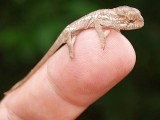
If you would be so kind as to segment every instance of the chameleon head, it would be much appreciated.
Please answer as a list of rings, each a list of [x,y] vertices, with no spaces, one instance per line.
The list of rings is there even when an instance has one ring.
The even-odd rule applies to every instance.
[[[115,23],[117,27],[118,26],[121,30],[127,30],[138,29],[144,26],[144,20],[142,16],[141,15],[140,11],[135,8],[126,6],[119,6],[121,7],[114,8],[115,14],[115,20],[116,18],[114,25]]]

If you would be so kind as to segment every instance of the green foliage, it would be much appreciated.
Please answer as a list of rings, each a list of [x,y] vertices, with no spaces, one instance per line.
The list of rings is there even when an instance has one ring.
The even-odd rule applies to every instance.
[[[159,3],[141,0],[108,0],[104,1],[94,0],[85,0],[77,1],[71,0],[67,1],[63,0],[34,0],[36,1],[28,0],[1,0],[0,3],[0,79],[1,99],[4,92],[25,75],[40,59],[54,42],[58,35],[66,25],[78,18],[96,9],[110,8],[122,5],[126,5],[133,6],[140,9],[145,20],[145,25],[142,29],[130,32],[123,32],[133,45],[136,51],[137,57],[137,62],[135,68],[127,78],[113,89],[106,95],[86,110],[77,120],[95,120],[99,119],[104,120],[156,120],[160,119],[160,80],[160,37],[159,33],[160,23]]]

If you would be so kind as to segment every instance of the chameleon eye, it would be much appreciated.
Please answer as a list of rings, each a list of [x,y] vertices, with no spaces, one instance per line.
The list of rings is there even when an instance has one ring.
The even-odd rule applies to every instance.
[[[134,22],[134,20],[130,20],[127,22],[132,23]]]

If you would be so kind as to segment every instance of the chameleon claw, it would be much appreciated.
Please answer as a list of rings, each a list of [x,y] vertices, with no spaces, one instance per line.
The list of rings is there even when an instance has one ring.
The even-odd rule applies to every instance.
[[[70,52],[69,55],[72,60],[74,57],[74,56],[73,52]]]
[[[101,47],[104,51],[105,47],[105,43],[101,43]]]

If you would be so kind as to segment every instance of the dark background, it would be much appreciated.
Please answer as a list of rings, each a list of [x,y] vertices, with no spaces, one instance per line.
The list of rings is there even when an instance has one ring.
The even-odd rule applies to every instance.
[[[137,57],[137,61],[134,69],[124,80],[91,106],[77,119],[80,120],[111,120],[160,120],[160,2],[157,0],[78,0],[15,0],[0,0],[0,96],[1,100],[4,92],[7,90],[14,84],[26,75],[29,70],[35,65],[51,46],[65,26],[84,15],[95,10],[105,8],[111,8],[123,5],[133,6],[141,11],[145,21],[145,26],[141,29],[133,31],[124,31],[122,32],[131,42],[135,49]]]

